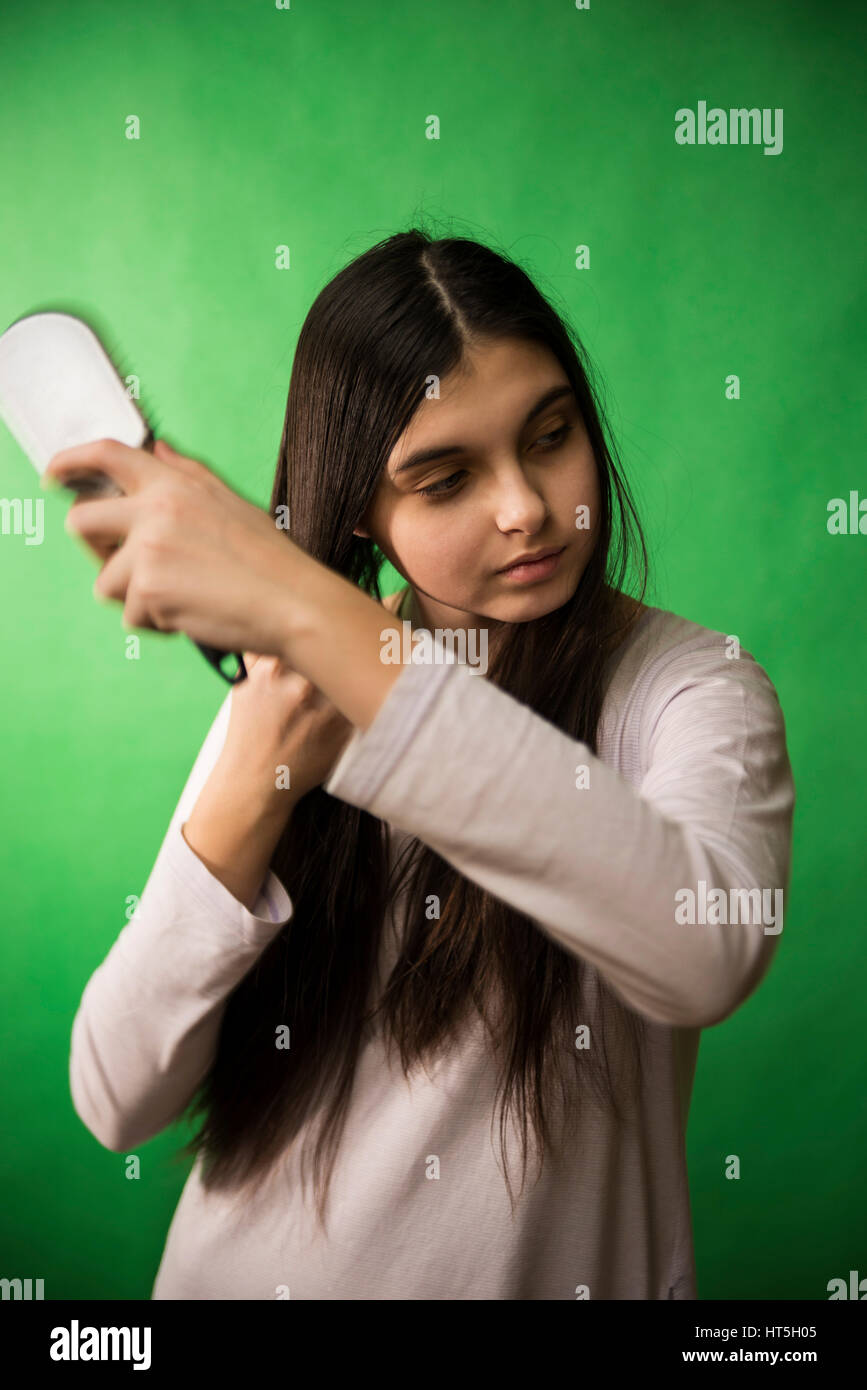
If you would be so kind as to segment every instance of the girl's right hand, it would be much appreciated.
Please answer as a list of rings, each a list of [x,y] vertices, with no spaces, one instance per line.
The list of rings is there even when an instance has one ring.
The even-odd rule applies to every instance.
[[[232,687],[229,723],[223,757],[232,766],[256,770],[255,776],[270,777],[276,800],[293,805],[308,792],[325,781],[353,732],[355,726],[341,714],[312,682],[274,656],[243,652],[248,678]],[[277,767],[284,765],[289,769],[289,789],[276,788]]]

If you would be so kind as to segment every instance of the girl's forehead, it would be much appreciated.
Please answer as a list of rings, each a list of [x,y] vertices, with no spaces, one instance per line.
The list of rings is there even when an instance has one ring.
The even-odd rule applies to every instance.
[[[425,393],[408,424],[395,442],[388,459],[387,470],[390,476],[419,450],[471,448],[482,444],[492,431],[507,423],[510,429],[520,423],[542,394],[556,386],[569,386],[568,380],[558,361],[544,345],[508,339],[474,349],[460,366],[443,379],[432,374],[425,380]]]

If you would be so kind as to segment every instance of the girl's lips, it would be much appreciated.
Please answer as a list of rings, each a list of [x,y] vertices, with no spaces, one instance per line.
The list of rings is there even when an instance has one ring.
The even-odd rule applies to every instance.
[[[526,562],[515,565],[501,572],[503,577],[513,582],[526,583],[546,579],[555,571],[565,546],[555,553],[535,562]]]

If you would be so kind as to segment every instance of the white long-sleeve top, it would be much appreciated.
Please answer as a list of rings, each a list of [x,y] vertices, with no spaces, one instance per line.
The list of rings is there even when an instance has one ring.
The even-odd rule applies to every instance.
[[[580,1142],[566,1161],[547,1160],[538,1183],[531,1153],[527,1181],[513,1217],[502,1174],[494,1107],[497,1073],[480,1019],[475,1019],[434,1067],[404,1077],[377,1028],[366,1033],[331,1188],[327,1239],[317,1225],[297,1169],[301,1135],[255,1200],[205,1192],[195,1163],[174,1215],[152,1295],[156,1299],[685,1299],[697,1297],[684,1135],[701,1028],[721,1022],[756,988],[780,940],[780,921],[703,907],[713,888],[729,903],[743,890],[764,889],[763,905],[788,888],[794,790],[782,715],[773,684],[748,652],[733,657],[725,636],[658,608],[650,608],[612,659],[596,754],[466,666],[450,663],[405,666],[367,731],[356,730],[324,785],[327,792],[390,822],[395,855],[408,835],[419,837],[468,878],[515,907],[608,983],[625,1004],[650,1022],[640,1096],[621,1125],[605,1110],[589,1110]],[[70,1082],[75,1111],[101,1144],[120,1153],[135,1150],[181,1115],[211,1064],[226,998],[292,916],[291,887],[268,871],[252,912],[241,904],[192,851],[181,830],[223,747],[230,711],[229,691],[194,763],[137,909],[87,984],[71,1031]],[[384,934],[378,979],[384,982],[397,955],[401,902],[397,901]],[[513,1121],[508,1152],[514,1190],[520,1186],[520,1149]],[[684,921],[684,889],[693,892],[698,921]]]

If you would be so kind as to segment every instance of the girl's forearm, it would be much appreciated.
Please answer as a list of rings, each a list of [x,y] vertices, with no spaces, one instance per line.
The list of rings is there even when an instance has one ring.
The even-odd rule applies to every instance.
[[[252,911],[256,903],[274,851],[294,807],[291,791],[275,789],[273,772],[264,767],[256,770],[219,759],[182,828],[184,839],[208,869],[240,903]]]
[[[279,624],[284,637],[282,660],[308,678],[348,720],[363,731],[369,726],[404,667],[385,662],[380,658],[384,648],[382,634],[391,620],[380,604],[351,582],[297,548],[287,558],[283,582],[274,601],[281,605]]]

